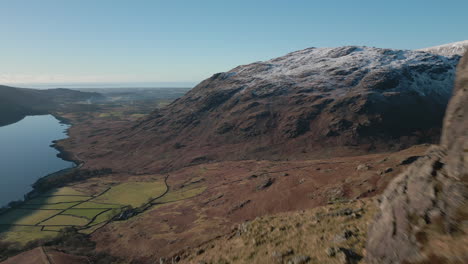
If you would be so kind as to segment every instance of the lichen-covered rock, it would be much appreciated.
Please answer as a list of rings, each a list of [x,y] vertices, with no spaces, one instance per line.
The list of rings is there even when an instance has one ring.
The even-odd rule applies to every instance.
[[[468,80],[468,53],[459,64],[453,96],[448,107],[445,118],[441,145],[432,147],[425,156],[416,161],[390,184],[382,196],[379,213],[369,231],[367,245],[366,263],[427,263],[429,259],[435,262],[430,263],[468,263],[468,243],[466,223],[468,219]]]

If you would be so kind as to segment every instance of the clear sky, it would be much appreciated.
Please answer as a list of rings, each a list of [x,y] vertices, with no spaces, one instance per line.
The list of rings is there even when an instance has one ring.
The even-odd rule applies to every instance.
[[[312,0],[228,0],[147,0],[0,0],[0,83],[4,84],[28,86],[55,86],[62,84],[78,83],[89,86],[109,85],[138,86],[191,86],[217,72],[226,71],[238,65],[280,56],[292,51],[309,47],[329,47],[347,45],[361,45],[392,48],[415,49],[468,39],[468,0],[325,0],[320,1]]]

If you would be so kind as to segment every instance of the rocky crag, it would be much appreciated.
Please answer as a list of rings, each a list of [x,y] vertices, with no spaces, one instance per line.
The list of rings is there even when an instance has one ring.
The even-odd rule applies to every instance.
[[[454,92],[446,113],[440,146],[431,148],[425,156],[417,161],[389,185],[382,197],[380,205],[380,212],[370,230],[367,245],[367,263],[468,263],[468,240],[467,236],[468,228],[468,112],[468,55],[467,53],[458,66],[457,77]]]

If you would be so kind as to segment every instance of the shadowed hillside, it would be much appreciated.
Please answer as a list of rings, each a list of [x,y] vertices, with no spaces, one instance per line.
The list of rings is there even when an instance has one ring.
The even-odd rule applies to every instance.
[[[18,88],[0,85],[0,126],[16,122],[28,115],[35,115],[46,114],[64,109],[74,103],[97,99],[102,99],[101,95],[97,93],[90,93],[77,91],[66,89],[55,89],[41,90]]]

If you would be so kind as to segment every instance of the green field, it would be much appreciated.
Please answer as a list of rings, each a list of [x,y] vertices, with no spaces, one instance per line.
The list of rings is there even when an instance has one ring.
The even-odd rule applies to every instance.
[[[45,226],[43,230],[44,231],[52,231],[57,232],[61,231],[64,227],[65,226]]]
[[[86,195],[70,187],[62,187],[64,188],[54,189],[41,195],[42,197],[47,196],[60,196],[58,195],[72,196],[76,195],[77,196],[86,196]]]
[[[103,209],[112,208],[121,208],[122,206],[123,205],[119,204],[103,203],[91,202],[86,202],[79,204],[72,208],[80,209],[79,208],[88,209],[105,208]]]
[[[61,214],[72,215],[85,218],[90,220],[94,218],[97,215],[109,209],[79,209],[73,208],[65,211]]]
[[[112,217],[118,213],[119,212],[115,209],[113,209],[105,212],[97,216],[94,221],[89,224],[89,226],[91,226],[95,225],[100,224],[107,221],[112,218]]]
[[[163,180],[151,182],[127,182],[112,186],[102,192],[89,196],[70,187],[59,188],[27,201],[15,208],[11,209],[0,215],[0,241],[18,242],[23,244],[33,240],[53,237],[59,234],[60,230],[68,226],[73,226],[83,233],[90,234],[105,224],[124,209],[130,206],[136,208],[149,203],[158,204],[178,201],[195,196],[204,191],[205,187],[198,184],[190,185],[176,191],[167,191],[167,186]]]
[[[62,195],[60,196],[40,197],[26,201],[25,204],[30,205],[52,204],[65,203],[76,202],[85,201],[93,197],[85,196],[64,196]]]
[[[58,215],[54,217],[41,223],[41,225],[48,226],[71,225],[69,226],[85,226],[89,221],[88,219],[81,217],[74,216],[70,215]]]
[[[81,202],[65,202],[67,203],[48,204],[28,204],[26,203],[20,206],[20,208],[25,209],[61,209],[61,210],[69,208],[80,203]]]
[[[62,225],[81,226],[85,226],[89,221],[88,219],[80,217],[69,215],[58,215],[39,224],[46,226],[58,226]]]
[[[57,236],[58,232],[41,230],[43,228],[39,226],[11,226],[7,228],[7,229],[0,233],[0,240],[5,241],[17,242],[21,244],[25,244],[31,241],[38,239],[52,238]]]
[[[134,207],[140,206],[145,203],[151,198],[155,198],[161,195],[166,191],[166,185],[162,182],[131,182],[127,183],[124,183],[114,187],[110,190],[92,201],[103,203],[110,203],[115,204],[130,205]]]
[[[16,210],[11,210],[1,215],[0,216],[0,224],[7,224],[14,223],[17,225],[34,225],[42,220],[46,219],[60,212],[62,210],[38,210],[18,209],[14,209]]]

